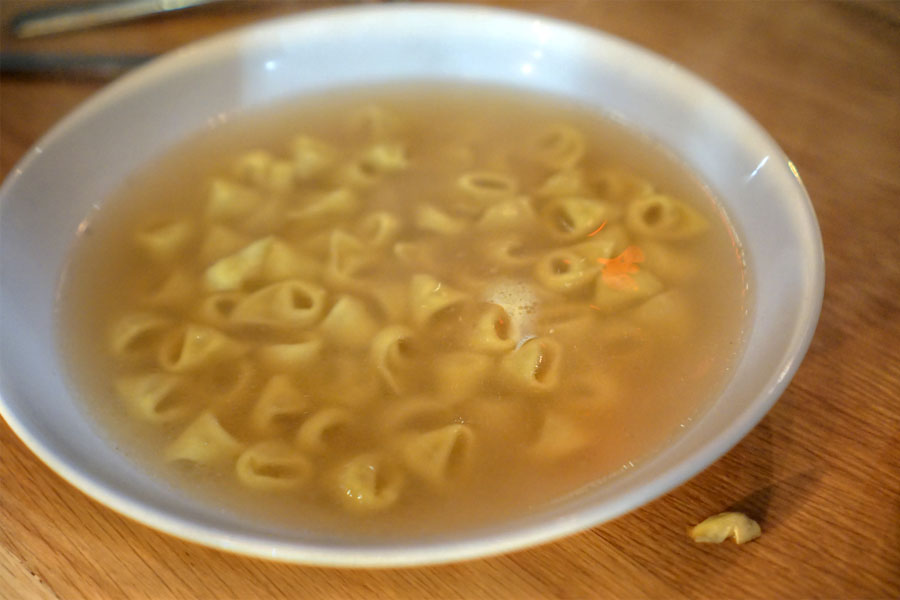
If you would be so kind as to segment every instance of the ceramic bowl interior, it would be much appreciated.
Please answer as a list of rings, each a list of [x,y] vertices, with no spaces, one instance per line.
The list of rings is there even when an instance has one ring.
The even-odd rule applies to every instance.
[[[807,348],[819,314],[824,272],[820,235],[812,208],[794,167],[772,139],[747,114],[711,86],[665,59],[602,33],[532,15],[475,7],[381,5],[309,13],[232,32],[180,49],[124,77],[89,100],[47,134],[12,172],[0,190],[0,316],[0,410],[11,427],[45,463],[90,496],[126,515],[165,532],[217,548],[273,559],[326,565],[377,566],[437,563],[498,553],[547,541],[603,523],[666,493],[713,462],[737,442],[762,418],[785,388]],[[424,538],[381,541],[315,537],[296,531],[274,532],[172,492],[139,470],[111,447],[82,413],[67,386],[57,349],[54,307],[57,282],[78,224],[132,172],[182,139],[232,115],[316,91],[351,85],[425,79],[506,85],[566,97],[631,124],[670,148],[714,190],[740,233],[750,269],[755,302],[745,351],[729,385],[715,404],[670,446],[623,475],[521,518],[487,527]]]

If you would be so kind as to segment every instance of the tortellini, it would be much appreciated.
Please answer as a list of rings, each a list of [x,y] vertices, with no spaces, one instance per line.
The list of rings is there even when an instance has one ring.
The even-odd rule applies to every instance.
[[[267,440],[256,444],[243,451],[236,461],[236,473],[239,481],[248,487],[262,491],[282,491],[295,489],[304,485],[312,477],[314,470],[312,461],[295,450],[291,445],[279,440]]]
[[[675,340],[686,339],[696,324],[692,316],[689,303],[682,290],[672,289],[656,295],[634,308],[629,314],[633,322],[638,325],[654,331],[661,337],[666,336]]]
[[[363,154],[361,161],[364,164],[372,171],[380,173],[391,173],[406,170],[409,166],[409,161],[406,150],[403,144],[392,142],[381,142],[368,147]]]
[[[567,124],[555,124],[540,132],[532,141],[528,149],[530,156],[542,165],[550,169],[559,170],[569,169],[575,166],[583,157],[587,148],[585,136],[581,131]]]
[[[440,487],[447,484],[465,469],[472,456],[474,440],[474,434],[470,428],[461,424],[451,424],[436,430],[414,434],[405,441],[402,450],[403,461],[410,471],[433,486]]]
[[[682,202],[662,194],[653,194],[644,196],[630,203],[627,210],[625,222],[631,232],[640,236],[671,241],[687,239],[701,234],[707,230],[709,222],[696,211]]]
[[[369,453],[355,457],[339,467],[335,477],[335,493],[345,506],[352,510],[365,512],[383,510],[397,502],[406,481],[402,471],[388,459],[375,453]]]
[[[583,332],[587,330],[595,331],[603,328],[604,324],[596,322],[596,314],[591,314],[598,310],[593,304],[588,306],[578,302],[568,302],[547,304],[544,309],[536,320],[536,330],[538,334],[549,335],[557,339],[564,339],[569,340],[583,337]]]
[[[296,329],[310,326],[319,321],[323,314],[327,294],[326,290],[315,284],[298,280],[289,280],[262,288],[239,300],[231,311],[230,320],[236,324],[265,327],[277,329]]]
[[[515,197],[496,202],[485,209],[476,223],[477,228],[484,231],[524,230],[535,220],[534,209],[527,197]]]
[[[402,389],[405,373],[411,368],[414,363],[410,348],[413,332],[410,328],[400,325],[394,325],[382,329],[374,338],[371,347],[371,360],[380,375],[391,390],[398,394]]]
[[[252,243],[233,254],[223,257],[206,269],[205,276],[205,286],[211,291],[229,291],[238,290],[255,281],[259,283],[275,282],[293,277],[317,278],[322,268],[309,258],[294,250],[281,240],[272,236],[268,236]]]
[[[534,276],[537,281],[550,290],[563,293],[578,292],[592,283],[599,269],[596,262],[591,262],[586,258],[573,251],[564,249],[551,252],[542,256],[535,265]]]
[[[239,356],[246,350],[244,346],[216,329],[197,324],[188,324],[171,331],[160,344],[158,358],[160,366],[168,371],[178,373],[196,371]]]
[[[562,361],[560,344],[549,338],[539,338],[535,337],[524,341],[513,351],[502,358],[500,364],[500,373],[504,382],[514,390],[535,393],[552,391],[559,382],[560,365]]]
[[[355,349],[366,349],[378,329],[378,323],[372,316],[363,301],[350,295],[345,295],[338,298],[320,325],[320,329],[326,340],[339,347]]]
[[[339,229],[332,231],[330,238],[327,262],[325,268],[325,274],[326,282],[334,286],[344,288],[357,288],[361,282],[361,275],[367,267],[373,263],[376,257],[366,245],[356,237]]]
[[[159,223],[149,224],[135,233],[135,241],[148,255],[157,260],[172,260],[185,248],[192,238],[194,229],[192,223],[186,220],[169,220]]]
[[[694,245],[712,225],[700,211],[618,166],[599,165],[583,131],[567,123],[548,123],[512,136],[505,151],[477,127],[444,141],[412,136],[404,119],[385,107],[370,104],[349,116],[340,135],[325,135],[321,129],[291,131],[279,148],[253,146],[228,159],[201,189],[193,212],[149,216],[128,234],[129,251],[141,260],[141,288],[130,306],[110,312],[105,349],[114,363],[116,398],[134,418],[168,436],[161,458],[191,473],[212,473],[259,498],[270,494],[304,502],[323,502],[361,518],[481,485],[498,467],[484,467],[491,451],[539,469],[586,459],[597,445],[595,426],[629,401],[616,370],[652,341],[674,347],[687,341],[700,322],[688,288],[703,275]],[[456,126],[435,124],[457,134]]]
[[[536,421],[542,416],[519,398],[496,398],[474,397],[460,407],[460,411],[463,416],[463,421],[472,429],[475,438],[487,436],[500,440],[505,444],[517,446],[531,441],[537,426]]]
[[[337,171],[335,177],[336,183],[347,189],[363,191],[370,189],[380,182],[380,174],[364,161],[356,160],[342,166]]]
[[[238,178],[249,183],[274,192],[286,192],[292,189],[294,178],[294,167],[290,161],[278,158],[263,150],[254,150],[244,154],[235,161],[233,171]]]
[[[213,223],[207,228],[199,249],[199,260],[204,265],[208,265],[251,244],[252,238],[225,225]]]
[[[165,449],[164,456],[167,461],[183,461],[203,465],[211,465],[224,462],[234,458],[241,452],[243,445],[229,432],[222,425],[217,417],[211,411],[205,411],[187,426]]]
[[[206,208],[206,217],[213,221],[233,221],[247,216],[262,205],[263,201],[262,195],[257,191],[253,189],[226,179],[219,178],[211,181]]]
[[[466,294],[428,274],[417,274],[412,277],[410,285],[410,307],[413,324],[422,328],[435,319],[443,312],[455,306],[462,304],[468,299]]]
[[[306,228],[320,227],[324,225],[356,212],[360,206],[356,195],[352,190],[345,188],[338,188],[319,197],[314,198],[301,208],[290,212],[286,215],[287,219]]]
[[[551,199],[541,210],[541,215],[552,234],[561,241],[573,241],[585,239],[594,231],[598,231],[608,221],[616,216],[617,211],[615,207],[596,199],[580,197],[565,197]]]
[[[347,409],[340,407],[325,407],[315,413],[302,423],[296,434],[296,443],[303,448],[312,452],[325,452],[334,439],[339,437],[341,433],[346,431],[353,421],[353,414]]]
[[[161,424],[179,420],[188,415],[192,407],[191,397],[189,391],[184,389],[183,380],[178,376],[165,373],[149,373],[121,379],[115,384],[118,394],[141,419],[154,423]]]
[[[582,170],[574,168],[569,168],[555,172],[542,182],[535,194],[540,197],[561,197],[582,196],[590,191],[584,174]]]
[[[658,278],[645,268],[629,275],[629,279],[622,283],[618,283],[617,280],[608,281],[601,276],[596,281],[596,288],[591,306],[600,312],[607,314],[615,312],[629,307],[648,299],[663,290],[663,285]]]
[[[320,336],[310,332],[296,337],[289,343],[276,343],[264,345],[258,348],[257,355],[261,364],[265,367],[275,372],[292,373],[299,372],[314,365],[321,358],[324,342]]]
[[[289,144],[289,155],[295,178],[302,181],[311,179],[321,174],[331,167],[337,159],[338,153],[335,147],[324,141],[308,135],[301,135],[292,139]]]
[[[209,267],[206,271],[204,280],[207,288],[212,291],[225,291],[238,290],[247,282],[258,275],[261,271],[266,257],[271,247],[272,238],[263,238],[252,243],[233,254],[222,258]]]
[[[481,205],[511,197],[516,193],[518,186],[516,179],[510,175],[503,173],[487,171],[477,171],[463,174],[457,180],[457,186],[467,197]]]
[[[271,377],[261,391],[249,415],[250,423],[254,430],[264,434],[270,434],[278,432],[284,424],[289,424],[300,419],[311,407],[311,399],[293,383],[289,377],[283,374],[278,374]]]
[[[218,411],[223,410],[231,413],[244,407],[249,395],[256,385],[258,371],[254,363],[243,356],[242,358],[226,363],[229,368],[213,368],[197,378],[201,386],[210,392],[212,397],[210,405],[213,409]]]
[[[461,234],[468,228],[469,224],[463,219],[454,217],[439,209],[429,204],[424,204],[417,209],[415,216],[415,226],[421,230],[449,236]]]
[[[470,345],[475,350],[490,353],[502,353],[513,349],[520,338],[520,333],[517,326],[504,308],[498,304],[490,303],[481,307],[470,336]]]
[[[592,187],[597,190],[602,198],[618,201],[629,201],[640,198],[653,192],[653,185],[648,181],[620,168],[605,168],[592,173],[590,178]]]
[[[532,265],[534,261],[534,256],[523,239],[513,235],[498,237],[491,237],[483,242],[482,252],[486,260],[502,268],[513,269]]]
[[[136,312],[122,316],[113,326],[109,336],[109,345],[112,355],[121,358],[133,358],[153,352],[158,347],[165,332],[169,329],[171,322],[167,317],[158,314],[145,312]]]
[[[599,259],[608,259],[618,255],[625,250],[629,243],[629,239],[626,229],[620,224],[607,224],[598,231],[592,232],[586,241],[571,245],[568,249],[597,264]]]
[[[574,453],[588,445],[590,441],[590,432],[580,425],[570,416],[550,410],[545,416],[538,437],[530,447],[528,451],[541,460],[558,460]]]
[[[392,213],[385,211],[378,211],[365,216],[360,222],[357,229],[357,237],[374,248],[380,249],[393,243],[396,239],[401,229],[402,225],[400,219]]]

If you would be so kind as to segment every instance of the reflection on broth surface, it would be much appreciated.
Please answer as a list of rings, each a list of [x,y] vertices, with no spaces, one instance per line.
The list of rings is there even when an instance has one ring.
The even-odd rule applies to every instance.
[[[184,144],[136,175],[90,221],[63,279],[60,305],[64,351],[86,403],[122,450],[189,493],[269,523],[325,533],[432,534],[520,514],[633,465],[673,437],[722,387],[739,350],[747,303],[741,254],[718,206],[688,172],[652,144],[620,126],[557,100],[521,96],[517,91],[426,85],[346,91],[239,118]]]

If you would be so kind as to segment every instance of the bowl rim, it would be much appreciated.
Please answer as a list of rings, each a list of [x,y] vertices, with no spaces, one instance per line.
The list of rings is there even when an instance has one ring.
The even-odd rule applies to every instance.
[[[0,392],[0,414],[32,453],[66,481],[105,506],[133,520],[183,540],[234,553],[284,562],[323,566],[380,568],[434,565],[495,555],[556,540],[612,520],[669,492],[715,462],[742,439],[761,420],[783,393],[808,350],[820,315],[824,292],[824,254],[821,235],[812,204],[796,169],[771,136],[747,112],[711,84],[671,60],[624,39],[590,27],[537,14],[493,7],[430,3],[410,5],[387,5],[345,6],[313,10],[250,24],[193,42],[154,59],[94,93],[45,133],[13,168],[0,189],[0,213],[20,177],[41,154],[42,149],[75,128],[90,115],[105,109],[121,96],[183,70],[195,62],[235,50],[238,41],[292,26],[296,22],[313,20],[350,19],[373,12],[392,11],[423,15],[438,19],[443,15],[481,16],[521,25],[539,21],[542,25],[590,38],[592,42],[617,46],[645,60],[664,65],[679,78],[711,95],[720,105],[727,106],[764,139],[773,158],[788,165],[794,173],[794,191],[807,243],[803,246],[813,263],[797,326],[778,369],[765,384],[765,393],[754,398],[734,422],[662,475],[601,506],[581,510],[563,520],[543,521],[528,527],[456,541],[397,546],[333,547],[267,540],[257,536],[231,533],[196,523],[153,506],[95,480],[48,447],[15,413]],[[637,503],[628,497],[639,496]]]

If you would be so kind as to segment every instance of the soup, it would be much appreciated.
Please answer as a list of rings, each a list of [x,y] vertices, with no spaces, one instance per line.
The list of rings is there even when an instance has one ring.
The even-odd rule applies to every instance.
[[[121,451],[190,495],[274,526],[328,534],[422,535],[514,517],[632,467],[674,437],[722,388],[739,351],[748,306],[742,254],[725,216],[705,187],[660,148],[616,123],[563,101],[504,90],[424,85],[331,93],[251,115],[229,117],[135,175],[83,225],[60,289],[62,348],[87,409]]]

